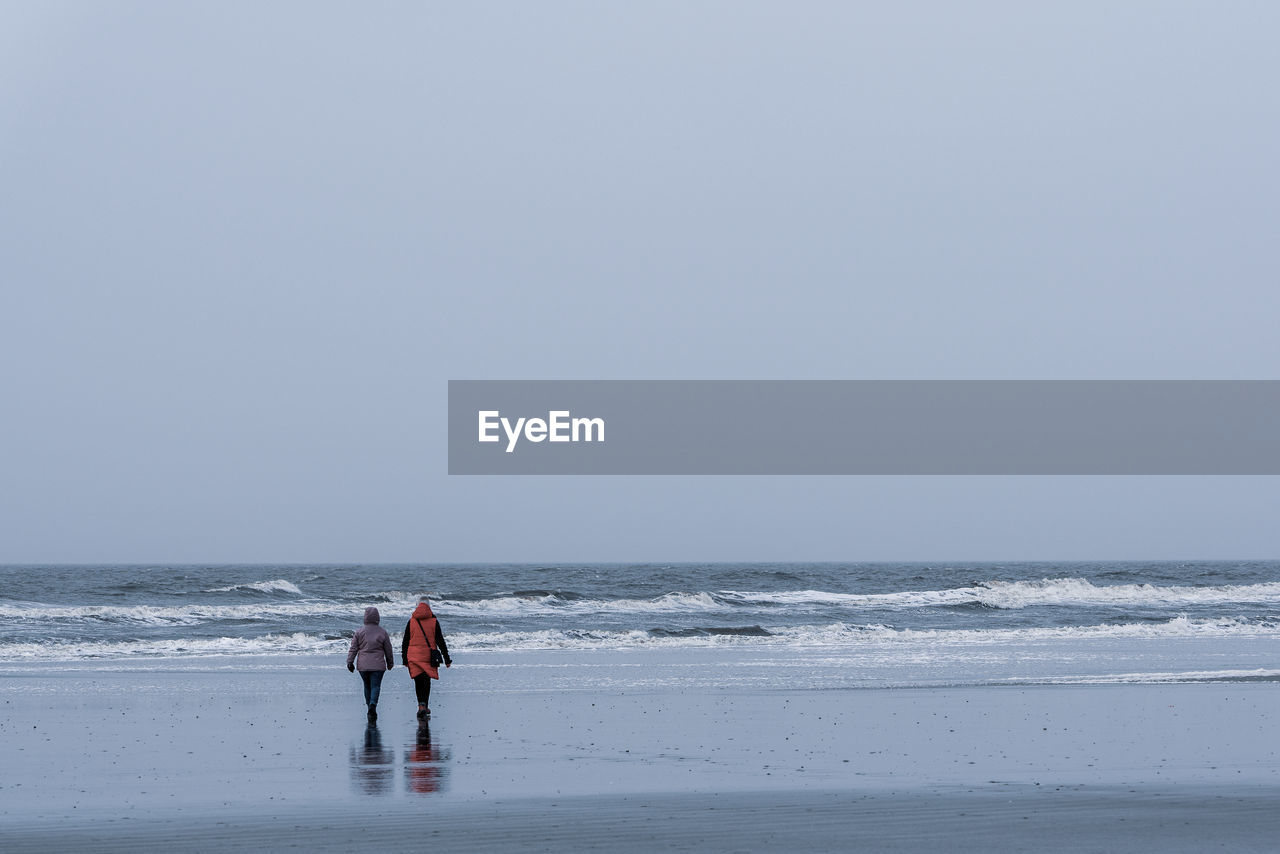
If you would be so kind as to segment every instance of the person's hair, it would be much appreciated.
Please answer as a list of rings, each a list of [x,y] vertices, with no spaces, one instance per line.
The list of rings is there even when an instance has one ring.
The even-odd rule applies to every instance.
[[[424,595],[420,597],[419,602],[422,603],[428,603],[429,601],[429,597],[425,595]]]

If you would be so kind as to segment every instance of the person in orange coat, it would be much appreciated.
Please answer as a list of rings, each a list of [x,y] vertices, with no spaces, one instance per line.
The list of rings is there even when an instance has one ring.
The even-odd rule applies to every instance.
[[[438,665],[442,660],[446,668],[451,667],[451,660],[442,630],[431,609],[428,598],[423,596],[405,627],[401,649],[402,663],[407,667],[414,682],[418,704],[417,719],[422,720],[430,715],[429,702],[430,680],[439,678]]]

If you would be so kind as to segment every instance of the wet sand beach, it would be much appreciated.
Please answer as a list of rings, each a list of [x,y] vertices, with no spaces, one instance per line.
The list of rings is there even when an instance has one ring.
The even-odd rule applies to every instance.
[[[759,690],[707,687],[607,687],[597,675],[588,690],[538,690],[515,678],[528,662],[494,653],[448,671],[433,696],[430,726],[418,726],[408,677],[398,668],[387,676],[377,727],[366,726],[356,677],[321,659],[267,669],[260,660],[211,659],[155,670],[85,664],[60,668],[6,666],[0,685],[3,708],[0,832],[6,851],[64,848],[109,851],[161,844],[170,850],[275,849],[348,850],[370,840],[403,847],[428,837],[447,850],[751,850],[766,842],[798,850],[834,850],[856,843],[877,850],[1108,850],[1266,850],[1280,827],[1273,804],[1280,793],[1280,760],[1272,749],[1276,688],[1272,681],[1191,684],[990,686],[835,690]],[[623,672],[629,661],[599,654],[542,658],[560,667]]]
[[[73,850],[93,852],[251,850],[353,851],[381,847],[391,851],[418,848],[457,852],[520,851],[756,851],[776,847],[792,851],[1132,852],[1273,851],[1280,820],[1275,811],[1275,793],[1229,789],[1188,792],[1113,790],[1086,791],[1017,791],[930,792],[757,792],[539,798],[458,804],[436,811],[398,807],[371,811],[350,806],[297,808],[275,814],[202,812],[187,816],[92,824],[71,820],[57,828],[24,822],[4,828],[5,851]]]

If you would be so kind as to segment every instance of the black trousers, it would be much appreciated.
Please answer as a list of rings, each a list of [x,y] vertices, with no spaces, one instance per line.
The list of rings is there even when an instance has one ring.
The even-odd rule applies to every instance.
[[[418,703],[425,705],[429,703],[429,697],[431,686],[431,679],[425,672],[414,677],[414,685]]]

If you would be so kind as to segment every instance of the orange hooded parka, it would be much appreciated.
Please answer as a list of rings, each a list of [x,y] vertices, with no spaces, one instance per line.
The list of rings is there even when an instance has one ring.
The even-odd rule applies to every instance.
[[[403,663],[408,667],[411,678],[416,677],[424,673],[435,680],[439,678],[438,668],[430,666],[430,649],[440,649],[444,660],[449,661],[447,650],[441,642],[443,638],[438,626],[438,622],[428,603],[419,602],[406,626],[402,650]]]

